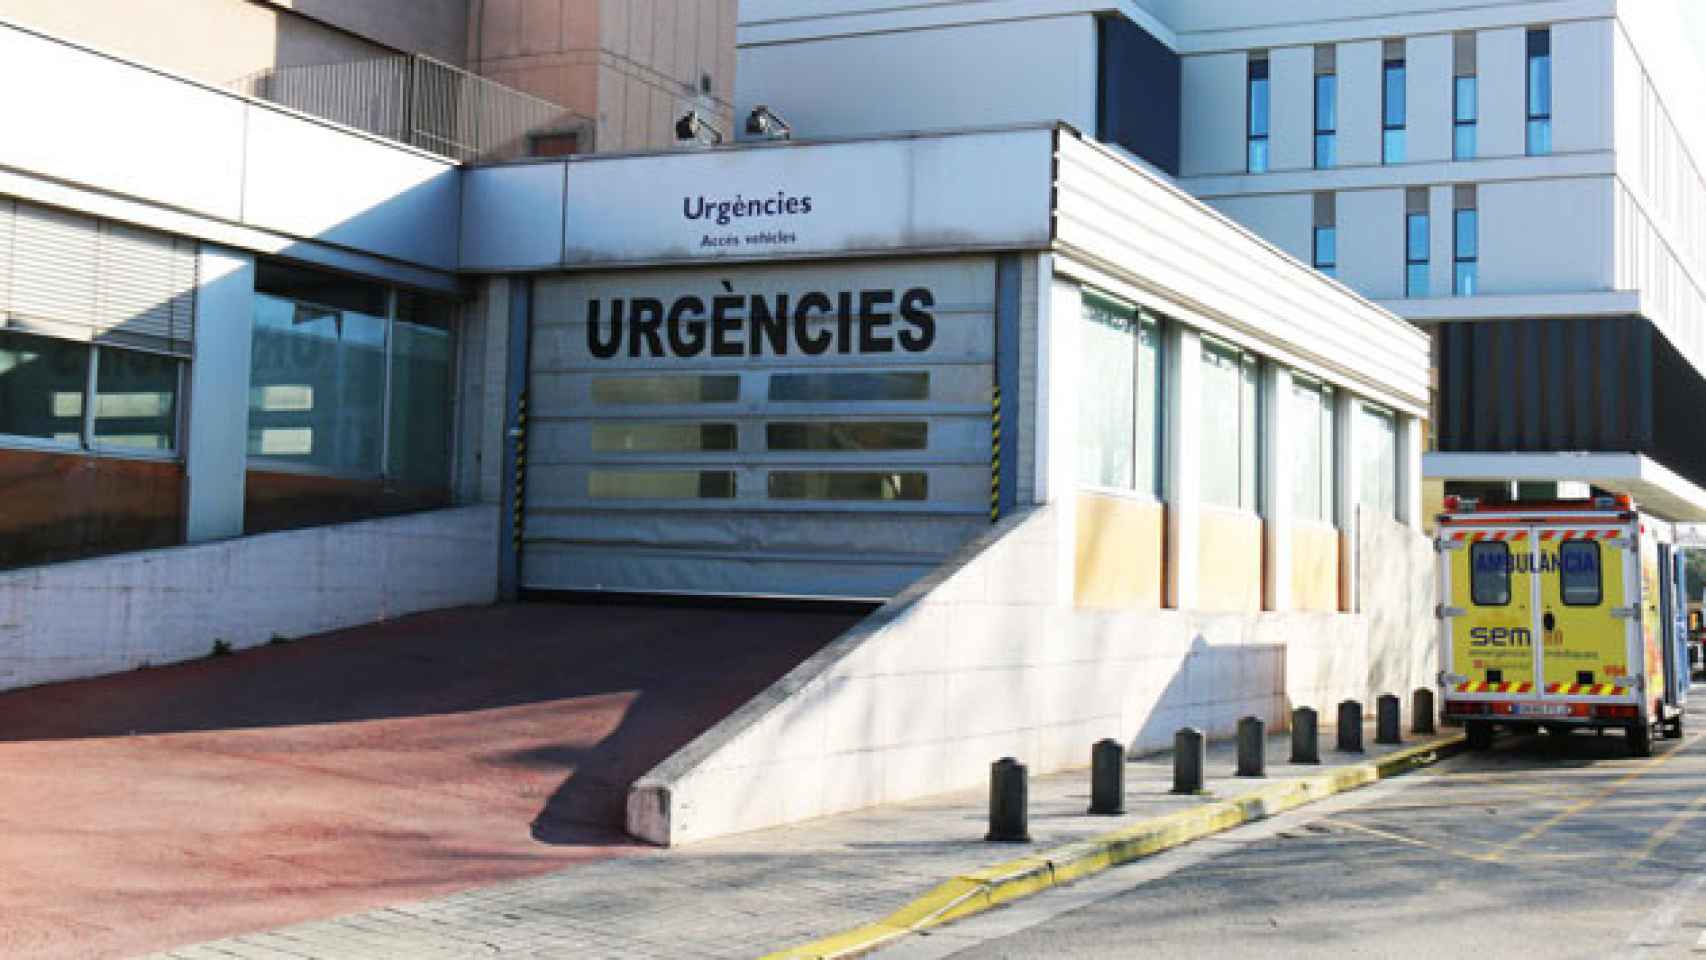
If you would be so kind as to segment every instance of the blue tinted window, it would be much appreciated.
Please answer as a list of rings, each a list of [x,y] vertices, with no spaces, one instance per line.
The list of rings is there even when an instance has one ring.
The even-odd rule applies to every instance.
[[[1538,119],[1529,121],[1527,129],[1527,154],[1537,156],[1549,155],[1552,151],[1551,119]]]
[[[1315,123],[1317,132],[1336,132],[1336,75],[1324,74],[1316,77]]]
[[[1457,160],[1467,160],[1474,159],[1477,154],[1477,130],[1475,124],[1458,124],[1454,129],[1453,152],[1453,158]]]
[[[1552,153],[1552,79],[1549,30],[1530,30],[1527,36],[1528,58],[1527,83],[1527,152],[1531,155],[1545,155]]]
[[[1336,227],[1323,226],[1315,228],[1314,243],[1314,265],[1318,268],[1331,268],[1336,266]]]
[[[1247,132],[1248,142],[1247,169],[1253,173],[1267,172],[1269,163],[1268,146],[1271,107],[1268,62],[1264,59],[1251,59],[1248,66],[1247,101]]]
[[[1383,162],[1390,164],[1401,163],[1405,162],[1407,145],[1406,131],[1402,129],[1386,130],[1383,137]]]
[[[1264,139],[1252,139],[1249,144],[1248,171],[1252,173],[1263,173],[1268,171],[1268,140]]]
[[[1403,61],[1390,61],[1385,64],[1384,85],[1384,110],[1383,114],[1385,125],[1390,127],[1403,126],[1406,122],[1406,68]]]
[[[1429,277],[1430,269],[1428,265],[1424,264],[1409,264],[1406,268],[1406,297],[1413,298],[1423,298],[1429,296]]]
[[[1424,214],[1410,214],[1407,218],[1407,258],[1412,261],[1422,261],[1428,259],[1429,249],[1429,233],[1428,216]]]
[[[1454,294],[1458,296],[1475,296],[1478,292],[1478,264],[1474,262],[1460,262],[1454,265]]]
[[[1455,230],[1454,247],[1455,257],[1460,260],[1476,259],[1478,255],[1478,211],[1470,209],[1455,210]]]
[[[1455,77],[1454,118],[1458,123],[1471,122],[1478,120],[1477,85],[1477,78],[1472,76]]]

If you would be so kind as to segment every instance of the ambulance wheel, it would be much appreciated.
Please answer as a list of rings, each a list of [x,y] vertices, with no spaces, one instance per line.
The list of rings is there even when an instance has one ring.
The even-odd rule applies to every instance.
[[[1653,753],[1653,732],[1651,726],[1643,722],[1639,722],[1629,727],[1627,733],[1629,748],[1631,755],[1637,757],[1651,757]]]
[[[1671,719],[1664,722],[1663,729],[1665,739],[1681,739],[1684,733],[1683,728],[1683,718],[1680,713]]]
[[[1490,749],[1492,745],[1494,733],[1493,725],[1486,721],[1466,721],[1465,726],[1465,733],[1468,746],[1471,750],[1482,751]]]

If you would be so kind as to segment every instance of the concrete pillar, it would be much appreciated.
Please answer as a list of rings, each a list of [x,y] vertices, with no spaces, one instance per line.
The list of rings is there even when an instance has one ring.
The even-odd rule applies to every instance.
[[[199,253],[199,284],[196,297],[195,355],[189,370],[188,419],[184,448],[186,463],[186,542],[197,543],[239,536],[243,533],[255,267],[253,255],[203,244]]]
[[[1422,493],[1422,464],[1425,446],[1425,424],[1420,418],[1400,413],[1397,417],[1397,455],[1399,471],[1396,490],[1399,521],[1420,533],[1424,524]]]
[[[1264,522],[1265,553],[1263,593],[1265,610],[1284,611],[1292,609],[1292,472],[1289,457],[1297,440],[1292,426],[1292,379],[1290,370],[1273,362],[1264,366],[1261,389],[1260,513]]]
[[[1052,261],[1043,275],[1048,278],[1039,315],[1037,356],[1036,501],[1054,505],[1055,561],[1052,565],[1054,595],[1070,603],[1076,572],[1076,513],[1078,410],[1082,400],[1079,376],[1079,348],[1083,319],[1082,291],[1077,283],[1053,277]],[[1017,404],[1008,402],[1003,406],[1017,414]]]
[[[1188,611],[1196,606],[1198,598],[1200,531],[1200,420],[1201,342],[1199,332],[1171,323],[1166,332],[1165,422],[1164,427],[1166,454],[1164,467],[1167,533],[1167,606]]]
[[[502,498],[503,440],[510,326],[510,284],[507,277],[483,279],[478,299],[465,310],[462,326],[458,332],[458,398],[455,461],[455,493],[458,503],[498,503]]]
[[[1360,400],[1346,391],[1340,390],[1335,393],[1335,445],[1337,481],[1335,487],[1334,517],[1340,531],[1341,546],[1340,579],[1341,610],[1355,612],[1358,608],[1357,585],[1357,512],[1360,478],[1356,457],[1356,439],[1360,417]]]
[[[1453,296],[1454,272],[1454,222],[1455,188],[1453,184],[1433,186],[1429,191],[1430,246],[1429,279],[1431,296],[1440,298]],[[1450,126],[1448,120],[1447,129],[1449,135]]]

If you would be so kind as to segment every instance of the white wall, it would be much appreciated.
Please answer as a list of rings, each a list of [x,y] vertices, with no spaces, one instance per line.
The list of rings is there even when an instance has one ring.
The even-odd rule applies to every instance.
[[[1241,173],[1247,169],[1247,103],[1248,55],[1240,52],[1188,58],[1182,62],[1182,87],[1181,172],[1183,176]]]
[[[1401,298],[1404,293],[1404,272],[1405,192],[1401,189],[1344,191],[1337,195],[1339,279],[1366,296],[1375,299]]]
[[[1341,44],[1337,48],[1338,87],[1339,93],[1338,144],[1339,165],[1348,167],[1378,165],[1382,159],[1382,48],[1379,40]]]
[[[1561,154],[1612,149],[1614,144],[1613,113],[1615,72],[1613,55],[1615,24],[1609,20],[1556,24],[1551,31],[1554,86],[1553,97],[1553,144],[1555,152]]]
[[[1449,161],[1452,157],[1453,123],[1453,37],[1447,33],[1408,38],[1406,42],[1407,92],[1407,163]]]
[[[243,533],[248,417],[232,413],[248,409],[253,332],[254,258],[241,252],[203,246],[199,253],[194,354],[196,363],[190,364],[188,434],[184,447],[186,466],[186,541],[193,543],[239,536]]]
[[[1605,291],[1613,289],[1614,246],[1613,183],[1609,178],[1583,178],[1568,180],[1538,180],[1483,184],[1478,189],[1481,240],[1480,277],[1484,295]]]
[[[1210,205],[1275,245],[1304,264],[1312,264],[1314,215],[1313,194],[1302,193],[1240,197],[1221,197],[1208,201]]]
[[[141,552],[0,573],[0,690],[178,662],[208,656],[217,640],[239,649],[264,644],[275,637],[297,638],[432,609],[494,602],[496,590],[496,565],[472,560],[496,555],[497,509],[487,506],[428,512],[403,517],[241,538],[217,543]]]
[[[1096,29],[1093,15],[1072,15],[881,34],[844,36],[741,47],[736,83],[736,118],[744,118],[755,105],[767,105],[791,124],[798,138],[822,138],[1063,120],[1090,134],[1096,129]]]
[[[1270,169],[1274,171],[1311,169],[1314,164],[1314,48],[1310,46],[1280,48],[1270,51]],[[1190,123],[1199,120],[1186,114]]]
[[[1479,114],[1477,133],[1479,158],[1526,155],[1526,112],[1527,108],[1526,63],[1526,29],[1522,26],[1479,31],[1477,38],[1477,57]]]

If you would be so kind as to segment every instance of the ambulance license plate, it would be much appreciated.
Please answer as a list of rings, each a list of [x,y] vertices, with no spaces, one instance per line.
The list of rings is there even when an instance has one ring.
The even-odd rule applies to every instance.
[[[1517,705],[1517,715],[1522,716],[1568,716],[1570,712],[1568,704],[1544,704],[1522,703]]]

